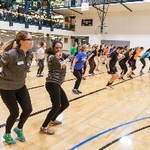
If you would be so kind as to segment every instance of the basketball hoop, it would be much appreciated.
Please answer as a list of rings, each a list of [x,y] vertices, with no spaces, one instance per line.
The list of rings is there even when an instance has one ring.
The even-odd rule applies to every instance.
[[[100,35],[104,34],[108,34],[108,26],[104,25],[106,26],[101,27],[103,26],[97,26],[95,29],[95,34],[99,34]],[[101,30],[102,30],[102,31],[101,32]]]

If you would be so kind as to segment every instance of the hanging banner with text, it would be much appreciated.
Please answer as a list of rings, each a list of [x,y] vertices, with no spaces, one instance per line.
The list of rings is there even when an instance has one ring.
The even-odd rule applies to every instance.
[[[89,9],[89,0],[82,0],[81,9],[81,11],[88,11]]]

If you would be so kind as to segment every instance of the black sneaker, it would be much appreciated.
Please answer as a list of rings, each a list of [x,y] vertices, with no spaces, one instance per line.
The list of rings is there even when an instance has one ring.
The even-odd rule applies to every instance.
[[[133,73],[132,71],[132,75],[135,75],[134,71]]]
[[[131,79],[134,78],[130,75],[126,76]]]
[[[40,77],[42,77],[44,76],[40,74]]]
[[[78,90],[77,89],[73,89],[72,92],[75,94],[79,94]]]
[[[117,79],[120,79],[118,80],[124,81],[126,80],[122,77],[121,77]]]

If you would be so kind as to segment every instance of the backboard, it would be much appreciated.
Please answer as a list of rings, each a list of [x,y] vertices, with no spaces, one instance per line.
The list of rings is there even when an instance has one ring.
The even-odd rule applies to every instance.
[[[97,26],[95,29],[95,34],[108,34],[108,26],[104,25],[105,26]]]

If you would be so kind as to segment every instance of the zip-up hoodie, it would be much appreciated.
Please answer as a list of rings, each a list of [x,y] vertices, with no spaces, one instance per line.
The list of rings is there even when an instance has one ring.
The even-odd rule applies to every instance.
[[[49,55],[47,59],[48,71],[48,77],[46,78],[46,82],[54,82],[60,85],[64,82],[65,77],[66,73],[66,67],[62,68],[61,67],[61,63],[63,63],[63,61],[67,58],[69,58],[71,61],[73,58],[74,57],[68,54],[62,53],[62,57],[59,59],[57,59],[55,55]]]
[[[12,49],[6,52],[2,55],[0,55],[0,67],[2,67],[2,71],[0,73],[0,89],[7,90],[14,90],[22,88],[25,84],[25,81],[27,70],[30,68],[32,60],[32,55],[31,55],[27,52],[26,56],[25,56],[23,51],[18,48],[14,49]]]

